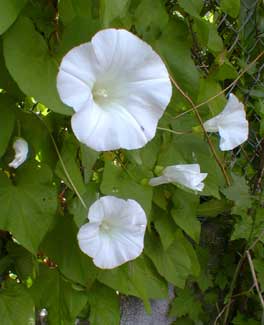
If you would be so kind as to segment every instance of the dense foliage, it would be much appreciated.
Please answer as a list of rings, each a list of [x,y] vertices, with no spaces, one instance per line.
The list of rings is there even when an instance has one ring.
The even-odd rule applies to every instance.
[[[92,325],[119,324],[120,318],[119,302],[122,295],[133,295],[142,299],[147,312],[151,312],[150,298],[167,298],[169,282],[175,286],[175,296],[169,314],[177,317],[175,324],[213,324],[256,325],[263,319],[264,302],[261,293],[264,289],[264,213],[262,191],[262,180],[264,172],[264,143],[259,136],[263,136],[264,96],[263,79],[264,1],[241,0],[59,0],[1,0],[0,5],[0,219],[0,322],[4,325],[22,325],[34,323],[39,311],[46,307],[48,314],[48,324],[74,324],[76,318],[88,319]],[[107,27],[120,27],[131,31],[150,44],[165,61],[175,86],[172,99],[160,122],[155,138],[140,150],[124,150],[96,152],[77,141],[70,127],[71,109],[60,101],[56,87],[56,77],[61,59],[72,47],[89,41],[96,32]],[[89,207],[99,196],[110,195],[138,201],[144,209],[148,219],[144,252],[139,258],[112,270],[97,269],[91,259],[80,251],[76,237],[78,230],[86,221],[87,212],[82,203]],[[232,151],[220,152],[218,135],[205,135],[197,117],[204,121],[222,111],[230,90],[245,104],[250,127],[249,141]],[[148,185],[149,178],[159,175],[160,168],[171,165],[199,163],[202,171],[208,173],[203,192],[198,194],[170,184],[154,187]],[[29,144],[29,156],[26,162],[17,169],[7,167],[14,155],[12,145],[16,137],[23,137]]]

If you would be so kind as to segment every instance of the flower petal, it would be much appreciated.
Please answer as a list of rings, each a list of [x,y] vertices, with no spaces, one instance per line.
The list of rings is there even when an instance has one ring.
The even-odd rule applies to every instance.
[[[198,191],[202,191],[204,187],[204,183],[200,183],[207,177],[208,173],[200,173],[200,164],[181,164],[166,167],[163,171],[163,175],[159,177],[153,178],[149,181],[149,185],[155,186],[166,183],[177,183],[193,190]]]
[[[72,118],[72,128],[78,140],[97,151],[112,150],[121,148],[130,149],[134,149],[142,147],[148,141],[143,130],[131,114],[129,114],[125,108],[117,105],[111,104],[105,109],[100,108],[95,102],[89,109],[85,108],[76,113]]]
[[[79,231],[77,237],[80,248],[83,252],[91,257],[95,257],[98,253],[101,247],[101,241],[99,235],[99,224],[95,223],[88,223],[84,225],[79,229]]]
[[[140,229],[135,229],[131,227],[125,230],[114,233],[110,237],[105,235],[101,235],[101,243],[100,250],[94,258],[95,265],[103,269],[111,269],[119,266],[130,260],[132,260],[136,258],[142,253],[144,245],[143,238],[144,240],[144,228]]]
[[[234,95],[230,94],[228,101],[223,111],[219,114],[213,118],[205,122],[204,126],[207,132],[214,132],[218,131],[220,135],[220,149],[223,151],[231,150],[238,146],[247,140],[248,136],[248,122],[246,119],[246,115],[243,103],[239,102],[238,98]]]
[[[91,43],[87,43],[76,47],[71,50],[66,54],[62,60],[57,78],[57,87],[61,100],[66,104],[72,107],[76,111],[80,110],[86,102],[88,100],[91,98],[91,91],[95,81],[97,75],[100,68],[97,62]]]
[[[139,256],[143,250],[144,242],[144,237],[147,221],[145,213],[141,206],[135,200],[125,200],[111,196],[105,196],[93,203],[89,209],[88,216],[90,222],[80,228],[77,236],[80,248],[86,254],[92,257],[96,266],[108,269],[116,267],[126,262]]]
[[[22,138],[17,138],[13,144],[13,148],[15,152],[15,156],[12,162],[9,163],[8,166],[16,169],[26,161],[28,154],[28,143]]]
[[[220,148],[223,152],[224,151],[232,150],[243,143],[248,139],[248,122],[243,121],[242,120],[240,125],[232,126],[232,128],[226,128],[219,127],[220,141]]]
[[[158,176],[160,177],[155,177],[150,179],[149,184],[149,185],[154,186],[156,186],[172,182],[168,178],[164,176]]]

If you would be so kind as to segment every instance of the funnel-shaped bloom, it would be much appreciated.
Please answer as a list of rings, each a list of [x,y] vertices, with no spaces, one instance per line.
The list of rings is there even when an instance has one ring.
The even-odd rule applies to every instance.
[[[157,186],[162,184],[171,183],[176,183],[182,185],[187,188],[197,191],[202,191],[204,187],[204,183],[201,182],[207,177],[208,173],[200,173],[200,168],[199,164],[185,164],[181,165],[175,165],[166,167],[163,171],[161,176],[150,179],[149,184],[153,186]]]
[[[144,246],[144,235],[147,221],[145,213],[141,206],[135,200],[126,200],[110,196],[106,196],[101,198],[91,205],[88,215],[89,222],[81,227],[78,234],[78,240],[81,250],[86,254],[93,258],[94,263],[97,267],[105,269],[112,269],[130,260],[134,259],[140,255]]]
[[[14,141],[13,146],[13,148],[15,152],[15,156],[12,162],[9,163],[9,167],[17,168],[25,162],[27,158],[28,152],[28,143],[22,138],[18,138]]]
[[[98,151],[112,150],[121,148],[134,149],[142,147],[154,137],[158,121],[162,115],[171,98],[172,89],[167,69],[158,54],[154,52],[149,45],[128,31],[121,29],[106,29],[99,32],[92,38],[91,42],[83,44],[74,48],[67,53],[62,60],[57,79],[57,88],[62,101],[73,108],[75,112],[71,121],[73,131],[80,142]]]
[[[205,130],[208,132],[219,132],[220,136],[220,150],[225,151],[231,150],[240,145],[248,139],[248,121],[247,121],[243,103],[239,102],[236,96],[232,94],[230,94],[228,101],[224,109],[221,113],[209,120],[204,123]]]

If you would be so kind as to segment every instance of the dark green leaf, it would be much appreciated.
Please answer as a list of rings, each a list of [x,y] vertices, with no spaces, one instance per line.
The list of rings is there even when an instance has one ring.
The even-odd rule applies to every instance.
[[[26,95],[35,97],[33,98],[42,103],[50,109],[56,112],[64,114],[71,114],[71,110],[60,101],[56,88],[56,78],[58,70],[58,65],[56,61],[52,56],[44,39],[43,36],[36,31],[33,24],[28,18],[20,17],[11,29],[5,34],[3,47],[4,49],[4,55],[7,67],[11,75],[17,83],[19,87]]]
[[[35,324],[35,315],[34,304],[30,296],[25,287],[21,284],[9,283],[7,287],[0,289],[0,307],[1,323],[4,325],[16,325]]]
[[[92,261],[89,257],[82,253],[77,242],[77,228],[72,219],[71,216],[65,215],[67,216],[57,216],[58,219],[54,229],[46,236],[44,241],[41,246],[42,251],[50,257],[57,264],[60,271],[68,278],[77,283],[90,287],[96,278],[97,270]]]
[[[202,311],[201,302],[195,297],[193,292],[189,289],[185,288],[187,289],[181,290],[177,290],[177,296],[172,303],[172,306],[170,311],[170,315],[172,316],[181,317],[187,315],[194,321],[198,321],[199,319],[199,315]]]
[[[28,0],[1,0],[0,3],[0,34],[3,34],[14,22],[22,9],[25,5],[27,1]]]
[[[199,16],[204,4],[204,1],[202,0],[179,0],[179,5],[188,13],[192,16],[196,17],[200,17]]]
[[[87,294],[82,291],[78,291],[73,289],[70,283],[65,281],[60,274],[57,269],[50,269],[44,265],[40,265],[40,270],[37,278],[30,290],[35,302],[38,309],[46,308],[48,312],[48,324],[53,325],[63,324],[67,323],[73,324],[76,318],[79,313],[84,307],[87,302]]]
[[[89,319],[92,325],[100,325],[104,324],[111,325],[120,325],[120,316],[119,297],[115,291],[97,282],[92,286],[89,292],[88,299],[90,306],[91,310],[90,314]]]
[[[15,110],[14,112],[15,105],[14,101],[6,95],[0,94],[0,111],[1,115],[0,124],[0,157],[2,157],[6,150],[14,127],[15,121]]]
[[[101,184],[101,189],[102,193],[108,195],[112,195],[126,199],[132,199],[136,200],[140,204],[141,204],[147,214],[149,214],[151,209],[152,192],[152,188],[149,186],[144,186],[137,183],[134,179],[130,177],[122,167],[118,166],[111,162],[107,161],[105,165],[102,183]]]
[[[222,10],[232,17],[235,18],[237,17],[240,11],[240,0],[220,0],[220,6],[221,10]]]
[[[19,170],[16,181],[16,185],[13,185],[11,181],[3,173],[0,175],[1,179],[0,186],[0,201],[1,211],[0,228],[11,232],[16,239],[26,248],[34,254],[37,250],[42,239],[48,230],[54,218],[57,206],[56,191],[51,182],[50,176],[47,175],[45,171],[50,172],[47,168],[40,168],[29,164]]]
[[[155,265],[159,273],[166,278],[167,281],[172,283],[181,288],[185,287],[185,282],[189,275],[199,276],[200,268],[196,254],[191,245],[184,237],[179,230],[175,237],[174,241],[167,250],[164,250],[157,236],[153,233],[147,236],[145,240],[145,249],[146,253],[151,259]]]

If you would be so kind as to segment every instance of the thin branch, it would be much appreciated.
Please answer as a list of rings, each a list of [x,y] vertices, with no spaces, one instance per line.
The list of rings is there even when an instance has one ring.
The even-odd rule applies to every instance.
[[[187,132],[175,131],[171,129],[161,127],[157,127],[158,130],[164,131],[175,134],[175,135],[179,135],[188,134],[192,132]]]
[[[230,299],[229,304],[225,305],[221,311],[217,316],[214,322],[214,325],[217,325],[218,320],[221,318],[225,311],[227,307],[233,303],[235,301],[231,300]]]
[[[225,169],[225,167],[219,158],[217,154],[213,144],[210,139],[204,127],[204,125],[201,117],[197,108],[190,97],[185,93],[174,79],[170,76],[170,78],[172,82],[175,87],[182,95],[192,106],[198,120],[203,130],[205,136],[210,147],[212,153],[220,168],[221,169],[226,181],[227,185],[230,186],[231,184],[229,177]]]
[[[246,253],[250,268],[255,287],[257,291],[262,308],[264,311],[264,300],[262,295],[261,292],[258,282],[254,267],[254,265],[249,250],[247,250]]]

